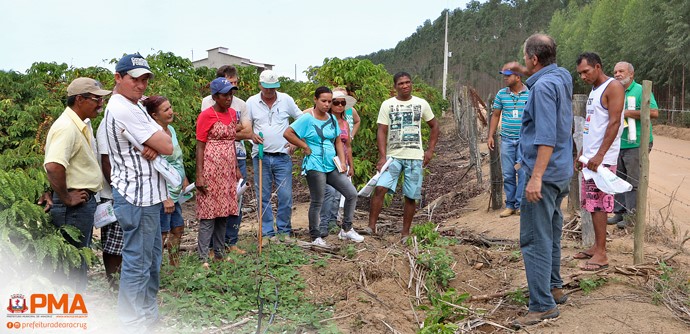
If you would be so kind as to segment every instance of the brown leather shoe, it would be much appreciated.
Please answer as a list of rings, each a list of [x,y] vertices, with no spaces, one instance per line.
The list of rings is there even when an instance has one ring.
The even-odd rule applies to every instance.
[[[232,246],[228,246],[226,249],[228,253],[231,252],[238,253],[236,254],[243,255],[247,252],[241,249],[235,245],[231,245]]]
[[[499,214],[499,217],[502,218],[508,217],[514,214],[516,209],[506,208]]]
[[[512,324],[515,328],[519,329],[528,326],[535,325],[545,320],[550,319],[557,318],[560,314],[558,309],[559,308],[555,307],[551,309],[544,312],[529,312],[526,316],[515,319]]]
[[[554,300],[556,304],[564,304],[568,299],[568,295],[564,293],[562,288],[553,288],[551,291]]]

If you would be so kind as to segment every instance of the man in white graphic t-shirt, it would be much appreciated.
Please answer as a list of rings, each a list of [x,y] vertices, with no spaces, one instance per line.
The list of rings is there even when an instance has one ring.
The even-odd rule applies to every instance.
[[[623,128],[621,118],[623,110],[625,93],[622,84],[616,80],[605,75],[602,69],[602,61],[596,53],[585,52],[577,58],[577,70],[582,80],[593,86],[587,102],[586,110],[587,114],[583,131],[583,146],[580,154],[589,160],[585,166],[576,161],[575,166],[579,171],[583,166],[594,172],[601,165],[615,173],[620,146],[620,139]],[[588,271],[595,271],[609,267],[606,252],[606,237],[607,213],[613,212],[614,206],[614,197],[599,190],[593,180],[585,181],[583,178],[581,201],[581,207],[591,212],[595,234],[595,243],[590,249],[577,253],[574,258],[585,260],[585,264],[579,268]]]
[[[427,101],[423,99],[412,95],[412,83],[410,74],[403,72],[399,72],[392,77],[397,95],[383,102],[378,115],[377,145],[379,153],[379,159],[376,170],[380,170],[389,157],[394,160],[381,175],[377,183],[376,188],[371,200],[369,220],[369,233],[376,233],[376,223],[381,210],[386,192],[394,193],[400,174],[404,173],[403,193],[404,197],[404,209],[402,235],[403,241],[409,236],[411,223],[415,212],[415,201],[421,199],[421,194],[423,174],[423,167],[427,165],[432,158],[439,134],[439,126]],[[421,132],[422,120],[428,124],[431,130],[427,150],[423,149]]]

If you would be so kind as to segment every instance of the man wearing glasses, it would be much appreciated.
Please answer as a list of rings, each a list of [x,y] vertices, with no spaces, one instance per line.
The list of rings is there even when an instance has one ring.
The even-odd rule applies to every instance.
[[[525,171],[521,167],[521,161],[519,153],[520,132],[523,112],[530,92],[521,80],[521,74],[505,69],[500,71],[507,86],[499,91],[494,99],[487,143],[488,149],[495,150],[494,136],[500,120],[501,128],[500,153],[504,192],[506,196],[506,208],[498,215],[502,218],[508,217],[514,214],[519,215],[522,196],[525,184]]]
[[[65,233],[65,238],[77,248],[89,247],[92,235],[92,227],[97,203],[94,194],[102,188],[102,177],[95,152],[95,141],[90,122],[85,122],[97,116],[103,105],[103,97],[112,92],[103,89],[97,80],[81,77],[71,82],[67,89],[67,108],[50,128],[46,139],[44,167],[53,192],[50,212],[53,224],[57,226],[70,225],[76,227],[82,234],[80,240],[75,240]],[[85,291],[87,284],[87,267],[83,257],[80,268],[71,270],[69,279],[75,284],[77,291]]]
[[[262,165],[262,198],[257,199],[262,201],[262,232],[264,237],[274,237],[277,233],[288,237],[291,231],[292,193],[292,160],[289,154],[293,152],[295,147],[289,144],[283,135],[290,122],[290,118],[298,119],[303,113],[295,103],[293,98],[286,94],[275,90],[281,86],[277,75],[271,70],[265,70],[260,74],[259,83],[260,93],[250,97],[246,102],[248,111],[251,119],[253,132],[252,138],[253,146],[252,152],[254,172],[254,180],[258,196],[259,177],[258,168],[259,162],[257,157],[259,144],[264,144],[264,155]],[[277,191],[277,215],[275,221],[277,232],[274,228],[274,220],[272,206],[270,200],[272,191]]]

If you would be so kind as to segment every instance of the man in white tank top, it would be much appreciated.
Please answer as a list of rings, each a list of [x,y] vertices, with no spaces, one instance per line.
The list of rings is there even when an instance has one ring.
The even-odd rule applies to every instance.
[[[587,102],[586,109],[587,114],[583,131],[583,146],[580,154],[589,160],[585,167],[595,172],[601,164],[615,172],[620,146],[620,139],[623,128],[621,118],[623,110],[625,93],[622,85],[616,80],[605,75],[602,68],[602,61],[596,53],[581,53],[577,60],[577,71],[583,81],[593,86]],[[591,212],[595,234],[595,243],[591,248],[576,254],[574,258],[587,260],[581,269],[588,271],[595,271],[608,267],[608,260],[606,254],[606,237],[607,213],[613,212],[614,204],[614,197],[599,190],[592,180],[588,181],[583,180],[581,198],[581,207]],[[576,169],[581,171],[582,164],[576,161]]]

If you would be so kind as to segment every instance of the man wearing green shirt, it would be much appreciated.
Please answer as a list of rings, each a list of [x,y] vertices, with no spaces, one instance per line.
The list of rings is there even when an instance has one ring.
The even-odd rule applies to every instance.
[[[616,64],[614,68],[614,77],[624,86],[626,95],[624,116],[626,120],[634,119],[636,131],[635,140],[631,140],[629,134],[630,125],[627,125],[622,132],[620,151],[618,159],[617,174],[620,178],[627,181],[633,186],[632,190],[626,193],[615,195],[615,199],[614,216],[608,219],[608,224],[612,225],[617,223],[617,227],[623,229],[626,225],[626,220],[622,218],[625,213],[633,214],[636,208],[637,190],[639,182],[639,152],[641,132],[640,112],[640,108],[642,101],[642,86],[634,81],[634,69],[633,65],[627,62],[621,61]],[[658,106],[652,93],[650,100],[650,118],[654,119],[658,117]],[[651,152],[653,140],[650,123],[650,143],[649,148]],[[635,104],[634,108],[628,104],[632,99],[634,96]]]

